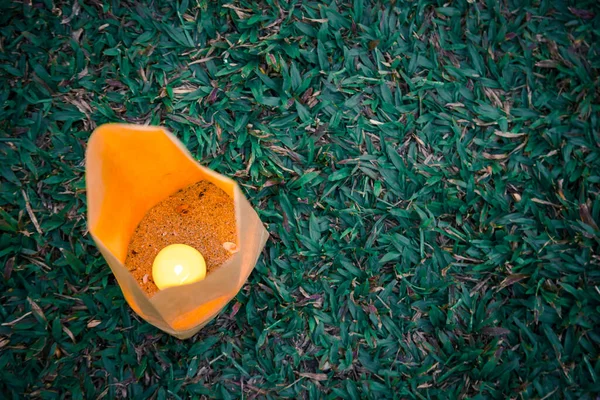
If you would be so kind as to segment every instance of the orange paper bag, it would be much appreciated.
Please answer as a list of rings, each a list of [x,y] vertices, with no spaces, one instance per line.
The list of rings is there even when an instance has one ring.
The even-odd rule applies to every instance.
[[[266,242],[268,235],[257,214],[234,181],[198,164],[179,141],[169,132],[161,127],[120,124],[106,124],[97,128],[89,139],[86,155],[86,179],[89,231],[116,278],[127,301],[134,311],[149,323],[170,334],[181,339],[189,338],[216,316],[239,291],[253,269]],[[233,199],[235,209],[238,251],[222,265],[200,282],[162,290],[149,298],[124,265],[131,236],[146,213],[155,205],[177,191],[201,180],[209,181],[221,189]]]

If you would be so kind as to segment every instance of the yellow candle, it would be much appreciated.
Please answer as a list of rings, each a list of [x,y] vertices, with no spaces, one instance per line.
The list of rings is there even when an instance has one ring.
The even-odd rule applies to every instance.
[[[206,263],[201,253],[192,247],[184,244],[172,244],[162,249],[155,258],[153,264],[152,273],[153,279],[157,287],[162,290],[170,287],[197,282],[204,279],[206,275]]]

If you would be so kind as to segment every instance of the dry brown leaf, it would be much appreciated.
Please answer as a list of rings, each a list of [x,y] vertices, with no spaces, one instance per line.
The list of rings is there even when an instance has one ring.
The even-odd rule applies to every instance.
[[[577,9],[573,7],[568,7],[569,10],[575,15],[583,19],[593,19],[595,15],[592,11],[583,9]]]
[[[491,160],[502,160],[507,158],[509,156],[506,154],[491,154],[484,152],[482,154],[484,158]]]
[[[28,316],[32,314],[32,311],[29,311],[20,317],[12,321],[8,322],[2,323],[2,326],[11,326],[17,323]]]
[[[527,135],[525,133],[521,133],[505,132],[499,130],[495,130],[494,133],[495,135],[507,138],[515,138],[523,136]]]
[[[79,15],[80,11],[80,7],[79,2],[74,2],[73,4],[71,13],[69,17],[63,17],[62,21],[61,19],[61,24],[66,24],[70,23],[72,19],[78,15]]]
[[[173,94],[187,94],[192,93],[198,89],[197,87],[191,86],[180,86],[182,87],[174,88],[173,89]]]
[[[80,37],[83,32],[83,30],[81,27],[80,29],[74,30],[72,33],[72,38],[76,41],[74,42],[79,42]]]
[[[497,93],[493,89],[485,88],[484,89],[484,93],[485,93],[487,98],[492,102],[492,104],[499,108],[503,106],[503,104]]]
[[[326,374],[320,373],[308,373],[302,372],[297,374],[299,375],[299,376],[308,378],[313,380],[320,381],[327,380],[328,378]]]
[[[490,126],[495,125],[498,123],[496,122],[485,122],[477,118],[474,118],[473,121],[478,126]],[[464,121],[462,122],[470,123],[470,121],[466,120],[459,120],[456,122]]]
[[[3,274],[5,280],[9,280],[11,276],[13,269],[15,261],[15,257],[11,257],[6,261]]]
[[[73,334],[67,327],[63,325],[62,328],[62,329],[69,337],[73,342],[73,343],[77,343],[76,342],[75,338]]]
[[[559,65],[558,64],[556,61],[552,60],[542,60],[537,62],[536,62],[535,66],[542,68],[555,68]]]
[[[241,304],[240,302],[236,302],[232,307],[232,311],[229,317],[229,318],[233,318],[238,312],[241,306]]]
[[[37,232],[41,235],[43,235],[43,232],[34,213],[29,200],[27,193],[23,190],[22,189],[22,194],[25,200],[26,205],[26,209],[29,216],[35,227]]]
[[[96,320],[92,320],[88,322],[87,327],[88,328],[93,328],[99,325],[103,321]]]
[[[300,286],[299,285],[299,290],[305,298],[309,298],[311,296]]]
[[[460,102],[456,102],[452,103],[448,103],[444,106],[450,108],[464,107],[464,104]]]
[[[302,20],[313,22],[320,23],[324,23],[328,22],[328,19],[316,19],[304,17],[303,16]]]
[[[82,71],[77,74],[78,79],[81,79],[87,75],[88,75],[88,70],[87,65]]]
[[[204,63],[211,60],[215,58],[214,56],[209,56],[211,57],[206,57],[196,60],[193,61],[188,64],[188,65],[192,65],[202,63]]]
[[[591,214],[587,205],[585,204],[581,204],[580,203],[579,210],[580,217],[583,222],[596,230],[600,230],[598,226],[591,215]]]
[[[47,320],[43,311],[31,298],[27,297],[27,300],[31,307],[33,312],[41,318],[46,322],[47,322]]]
[[[498,290],[500,290],[507,287],[512,285],[528,277],[528,275],[522,274],[512,274],[507,277],[501,282]]]
[[[232,9],[240,19],[245,19],[251,16],[247,13],[252,11],[253,10],[240,8],[230,4],[226,4],[221,7]]]
[[[560,208],[561,206],[547,201],[536,198],[531,198],[532,201],[536,203],[541,204],[547,205]]]

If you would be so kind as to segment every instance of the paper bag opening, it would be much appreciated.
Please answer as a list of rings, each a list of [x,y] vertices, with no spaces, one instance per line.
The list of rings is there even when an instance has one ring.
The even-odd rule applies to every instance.
[[[137,314],[163,331],[180,338],[190,337],[216,316],[237,293],[245,282],[255,265],[267,239],[268,235],[257,214],[234,181],[198,164],[176,138],[163,128],[122,124],[106,124],[96,129],[89,140],[86,155],[86,180],[88,211],[88,228],[100,251],[108,263],[120,286],[128,303]],[[145,214],[155,205],[177,191],[201,180],[206,180],[216,185],[233,199],[235,208],[238,251],[230,259],[200,282],[160,291],[151,298],[147,296],[124,265],[130,238]]]

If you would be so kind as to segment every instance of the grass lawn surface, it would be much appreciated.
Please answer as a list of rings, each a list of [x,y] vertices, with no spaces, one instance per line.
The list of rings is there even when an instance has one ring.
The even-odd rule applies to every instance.
[[[149,2],[27,0],[0,2],[0,394],[5,399],[188,398],[372,398],[423,399],[438,398],[595,399],[600,391],[600,8],[595,1],[506,0],[432,1],[238,1],[186,0]],[[201,163],[238,181],[272,236],[248,282],[217,319],[188,341],[179,341],[150,326],[133,313],[87,231],[84,172],[85,144],[95,126],[111,121],[161,125],[173,131]]]

